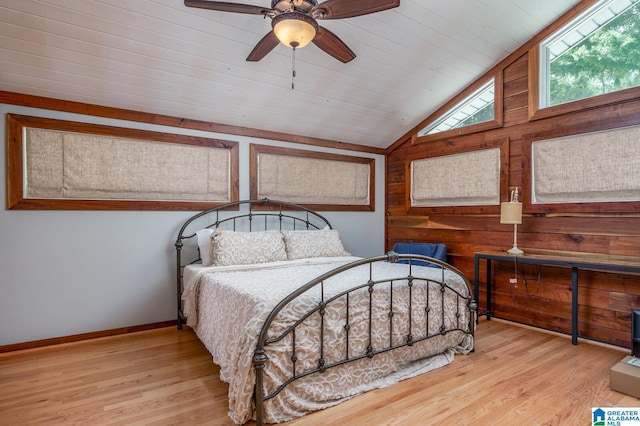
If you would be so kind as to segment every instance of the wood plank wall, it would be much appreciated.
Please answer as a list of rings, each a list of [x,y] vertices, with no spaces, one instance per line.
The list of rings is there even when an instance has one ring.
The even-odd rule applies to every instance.
[[[499,224],[499,215],[461,211],[412,215],[407,212],[406,158],[426,155],[447,146],[475,145],[504,138],[509,138],[508,185],[523,187],[523,135],[564,128],[580,134],[585,128],[616,127],[640,124],[640,98],[616,104],[529,122],[528,97],[528,57],[526,53],[503,67],[504,109],[504,124],[501,128],[445,140],[412,145],[408,139],[388,154],[386,195],[387,211],[386,248],[390,249],[397,241],[441,242],[447,245],[450,262],[473,279],[473,254],[478,251],[505,251],[513,245],[513,226]],[[518,245],[524,248],[640,256],[640,213],[543,213],[526,216],[518,229]],[[569,269],[523,265],[518,266],[518,287],[508,282],[515,272],[513,263],[494,262],[494,312],[498,317],[565,333],[570,333],[571,274]],[[640,276],[586,271],[580,273],[579,304],[579,331],[581,336],[630,348],[630,308],[640,308]],[[481,309],[485,306],[484,273],[482,269],[480,303]]]

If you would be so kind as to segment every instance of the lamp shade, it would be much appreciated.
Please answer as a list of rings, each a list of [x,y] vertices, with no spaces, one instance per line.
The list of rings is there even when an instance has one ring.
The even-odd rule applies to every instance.
[[[282,44],[292,48],[300,48],[305,46],[312,41],[316,34],[318,26],[315,19],[302,13],[296,11],[279,14],[272,19],[272,26],[275,34]]]
[[[522,224],[522,203],[513,201],[501,203],[500,223],[505,224]]]

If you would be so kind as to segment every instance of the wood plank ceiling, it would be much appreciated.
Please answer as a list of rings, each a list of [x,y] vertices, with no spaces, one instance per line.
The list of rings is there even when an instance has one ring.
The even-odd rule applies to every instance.
[[[399,8],[360,17],[319,23],[339,36],[358,56],[345,65],[311,45],[297,51],[295,89],[291,89],[292,50],[280,45],[259,63],[244,61],[253,47],[270,29],[270,21],[259,16],[186,8],[181,0],[0,0],[0,90],[48,97],[298,135],[381,148],[388,147],[411,128],[574,5],[578,0],[402,0]],[[270,6],[269,0],[239,0],[234,2]]]

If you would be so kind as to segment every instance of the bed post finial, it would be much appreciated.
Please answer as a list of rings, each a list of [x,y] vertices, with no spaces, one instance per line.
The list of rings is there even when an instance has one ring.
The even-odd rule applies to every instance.
[[[398,261],[399,257],[399,256],[396,252],[392,251],[390,251],[386,253],[387,259],[387,261],[391,263],[395,263]]]

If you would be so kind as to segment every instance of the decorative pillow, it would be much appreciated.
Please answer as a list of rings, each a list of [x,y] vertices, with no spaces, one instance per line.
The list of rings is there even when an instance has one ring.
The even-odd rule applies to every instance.
[[[345,249],[341,241],[340,234],[335,230],[311,230],[309,231],[281,231],[285,242],[287,257],[290,260],[305,258],[320,257],[351,256]]]
[[[210,249],[212,264],[216,266],[221,266],[253,264],[287,260],[287,256],[282,234],[278,231],[243,232],[224,231],[212,234]]]

